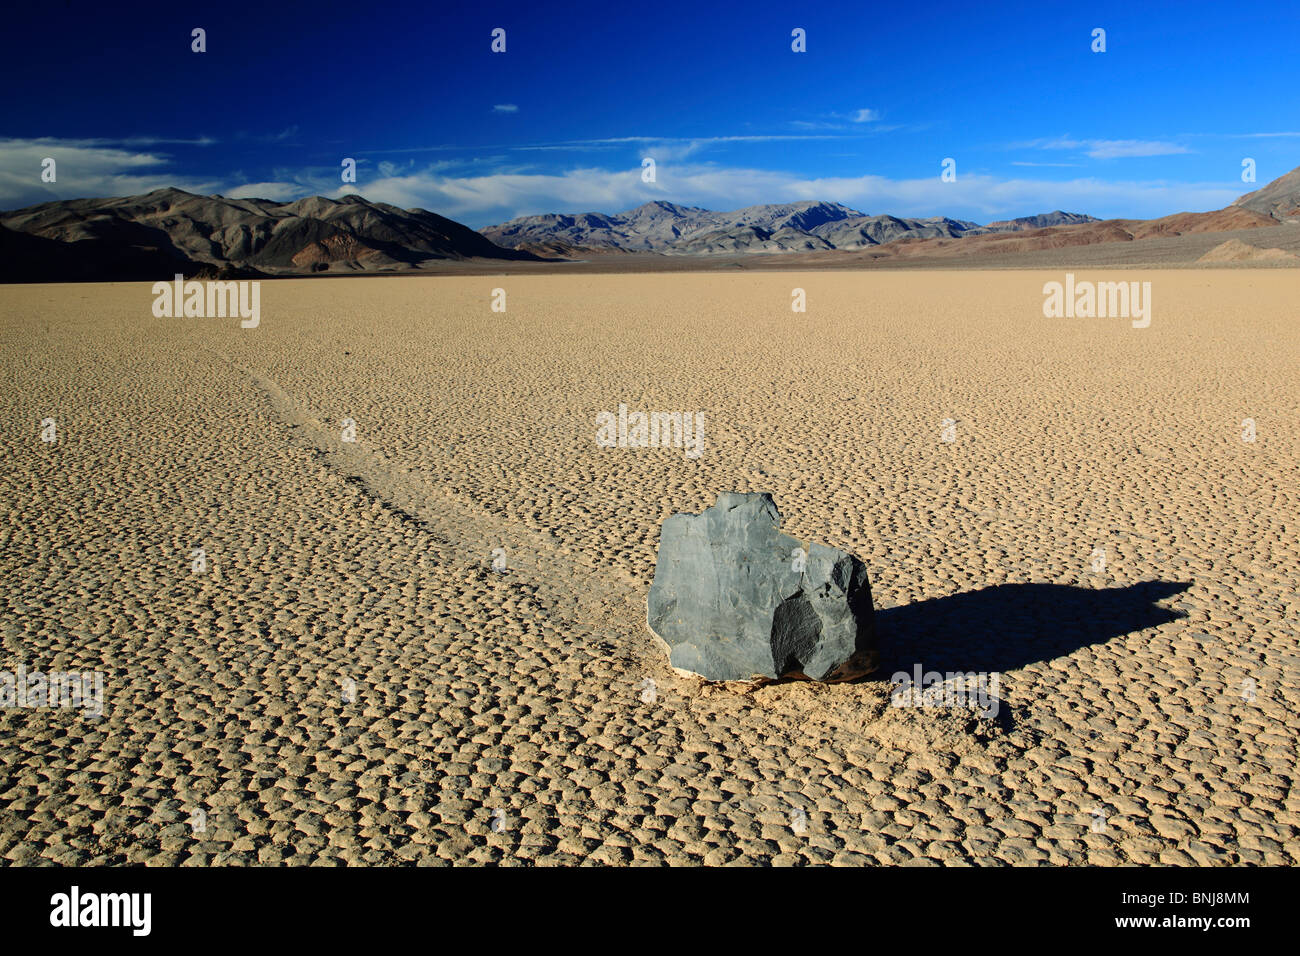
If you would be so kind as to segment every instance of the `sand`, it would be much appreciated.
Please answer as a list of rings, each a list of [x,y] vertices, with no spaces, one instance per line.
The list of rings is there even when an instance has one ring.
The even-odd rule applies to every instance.
[[[1276,261],[1289,263],[1300,261],[1300,257],[1279,248],[1259,248],[1235,239],[1230,239],[1215,247],[1196,260],[1201,263],[1236,262],[1263,262]]]
[[[1063,271],[598,275],[265,281],[257,330],[230,319],[154,319],[148,284],[0,287],[3,591],[0,669],[101,670],[107,699],[101,720],[64,709],[0,709],[0,860],[31,864],[724,864],[1292,864],[1300,862],[1300,799],[1293,792],[1300,726],[1296,581],[1300,560],[1295,282],[1287,270],[1079,272],[1078,277],[1151,281],[1153,320],[1043,318],[1043,284]],[[852,551],[868,563],[885,651],[876,679],[844,684],[711,685],[673,672],[644,625],[660,522],[676,510],[700,511],[722,490],[772,492],[791,534]],[[889,675],[913,669],[998,673],[1003,701],[996,717],[956,707],[891,708]],[[628,408],[704,413],[704,451],[597,447],[596,415]],[[807,290],[808,313],[791,313],[792,288]],[[490,311],[492,288],[507,289],[507,313]],[[57,420],[57,442],[40,440],[44,418]],[[203,547],[209,566],[194,574],[191,549]],[[356,442],[342,442],[342,419],[355,420]]]

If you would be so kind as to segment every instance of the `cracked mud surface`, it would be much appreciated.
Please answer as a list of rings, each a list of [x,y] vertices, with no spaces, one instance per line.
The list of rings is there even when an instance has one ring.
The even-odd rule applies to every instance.
[[[1005,272],[337,279],[265,282],[260,329],[221,319],[153,319],[148,284],[5,287],[2,297],[0,670],[100,670],[106,711],[99,720],[66,709],[0,708],[0,860],[25,864],[666,863],[1300,863],[1300,801],[1294,793],[1299,704],[1297,359],[1300,334],[1288,272],[1153,272],[1154,322],[1043,319],[1041,285],[1058,274]],[[885,659],[874,679],[844,684],[712,685],[674,673],[644,623],[660,523],[674,511],[700,512],[723,490],[772,492],[788,534],[847,550],[867,562]],[[624,402],[632,409],[706,412],[704,452],[597,447],[595,416]],[[997,673],[1001,700],[996,717],[952,707],[891,708],[889,675],[922,670]],[[490,290],[508,289],[509,313],[490,312]],[[808,314],[789,312],[794,286],[808,290]],[[58,442],[39,440],[44,418],[57,420]],[[356,421],[356,443],[340,440],[343,418]],[[192,573],[191,551],[202,547],[208,569]],[[1256,442],[1241,441],[1244,418],[1257,422]]]

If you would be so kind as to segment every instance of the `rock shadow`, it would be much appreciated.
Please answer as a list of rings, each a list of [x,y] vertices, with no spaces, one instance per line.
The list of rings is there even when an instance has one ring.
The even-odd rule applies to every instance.
[[[1121,587],[1097,589],[1047,583],[1004,584],[876,611],[876,623],[881,651],[881,664],[871,678],[888,680],[897,671],[911,672],[918,663],[924,671],[953,672],[1003,672],[1064,656],[1076,650],[1186,617],[1184,613],[1157,604],[1190,588],[1190,582],[1149,581]]]

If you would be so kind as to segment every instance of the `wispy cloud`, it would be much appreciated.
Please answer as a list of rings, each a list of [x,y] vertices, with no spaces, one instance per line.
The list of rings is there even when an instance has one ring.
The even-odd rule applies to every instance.
[[[826,135],[800,134],[754,134],[752,135],[728,135],[704,137],[627,136],[585,140],[576,140],[533,147],[527,146],[515,147],[520,149],[561,147],[571,145],[584,145],[588,144],[613,145],[640,143],[681,143],[712,144],[738,142],[754,142],[821,139],[833,139],[838,137]]]
[[[1071,150],[1082,151],[1091,158],[1103,159],[1116,158],[1146,157],[1190,153],[1189,149],[1179,144],[1164,141],[1128,140],[1074,139],[1066,136],[1053,139],[1041,139],[1018,145],[1025,147],[1052,150]]]
[[[812,121],[804,120],[792,120],[789,125],[797,129],[814,130],[842,130],[846,129],[845,125],[841,122],[833,122],[822,120],[816,120]]]
[[[194,139],[160,138],[148,137],[135,137],[118,140],[102,140],[96,141],[103,145],[119,145],[129,147],[165,145],[180,145],[203,146],[215,145],[220,141],[215,138],[206,136],[201,136]]]
[[[1241,192],[1223,183],[1178,183],[1161,180],[1105,181],[1092,177],[1050,182],[963,172],[955,183],[943,183],[937,173],[914,179],[892,179],[881,176],[812,177],[796,172],[680,159],[710,144],[803,140],[851,140],[856,137],[804,134],[677,138],[631,137],[576,141],[580,145],[637,146],[632,152],[667,160],[659,165],[656,183],[642,183],[640,162],[584,164],[553,171],[504,159],[528,155],[517,151],[477,156],[472,160],[359,160],[359,184],[340,185],[337,168],[326,166],[275,170],[252,183],[236,172],[215,183],[174,174],[169,156],[154,150],[126,150],[67,140],[0,140],[0,208],[13,208],[53,199],[137,194],[166,186],[239,198],[259,197],[283,202],[312,194],[337,195],[356,193],[405,208],[424,207],[478,228],[522,215],[550,212],[618,212],[655,199],[727,210],[754,204],[803,200],[833,200],[872,213],[923,216],[940,214],[985,221],[1060,209],[1096,215],[1149,218],[1175,212],[1223,208]],[[58,161],[58,184],[40,183],[41,159],[53,155]],[[1013,165],[1071,167],[1073,163],[1018,161]],[[557,142],[518,149],[572,147]]]
[[[143,193],[170,186],[196,192],[211,192],[221,184],[216,181],[180,175],[167,171],[171,163],[170,156],[150,150],[132,149],[136,145],[165,142],[161,139],[140,138],[132,140],[70,139],[43,137],[31,139],[0,139],[0,208],[9,209],[60,199],[122,196]],[[42,162],[47,157],[55,159],[56,181],[48,184],[41,179]],[[184,141],[188,144],[207,145],[201,141]]]
[[[736,144],[809,140],[861,139],[874,134],[900,128],[873,126],[869,129],[855,130],[850,134],[808,133],[729,135],[700,137],[638,136],[626,136],[533,143],[490,144],[469,146],[449,144],[433,144],[425,146],[394,148],[368,148],[359,152],[374,154],[386,154],[433,152],[471,152],[480,153],[484,150],[507,150],[525,152],[590,152],[607,151],[636,146],[653,146],[663,151],[672,150],[675,156],[691,154],[707,148]],[[791,126],[803,129],[847,129],[843,125],[808,121],[792,121]]]
[[[1064,168],[1079,168],[1081,164],[1067,163],[1046,163],[1027,161],[1012,161],[1010,165],[1026,167],[1041,167]]]
[[[519,108],[517,104],[497,104],[493,106],[493,111],[499,113],[505,113],[509,114],[518,112]]]
[[[9,140],[13,142],[37,145],[48,145],[69,148],[136,148],[169,145],[207,146],[219,143],[217,139],[206,136],[200,136],[196,138],[173,138],[146,136],[120,138],[84,137],[71,138],[49,137],[37,137]]]
[[[881,119],[881,114],[878,110],[870,108],[862,108],[847,113],[830,112],[812,120],[792,120],[789,125],[798,129],[819,129],[852,130],[852,135],[861,135],[864,130],[853,130],[851,125],[878,124]],[[899,126],[879,127],[873,126],[872,133],[903,128]]]
[[[304,185],[294,182],[264,182],[244,184],[233,188],[223,194],[228,198],[235,199],[256,198],[277,201],[289,201],[301,197],[304,193]]]
[[[367,182],[346,190],[402,207],[425,207],[478,228],[516,216],[553,212],[619,212],[656,198],[722,210],[762,203],[813,200],[837,201],[868,212],[916,216],[943,214],[986,221],[1059,209],[1101,216],[1154,217],[1181,210],[1218,209],[1235,199],[1239,192],[1220,183],[1174,183],[1163,181],[1106,182],[1089,177],[1054,183],[965,173],[954,183],[942,183],[938,175],[901,181],[878,176],[806,178],[790,172],[714,165],[677,163],[660,167],[657,183],[642,183],[639,169],[574,168],[560,173],[515,172],[470,176],[445,175],[425,170]]]
[[[832,140],[840,137],[828,134],[770,134],[730,135],[703,137],[674,137],[632,136],[517,146],[511,148],[520,151],[579,151],[607,149],[632,146],[638,146],[644,154],[660,161],[681,160],[711,148],[736,144],[820,140]]]

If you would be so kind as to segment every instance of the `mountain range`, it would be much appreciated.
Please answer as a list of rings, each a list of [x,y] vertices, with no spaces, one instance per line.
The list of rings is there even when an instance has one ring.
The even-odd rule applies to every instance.
[[[838,203],[813,201],[752,206],[729,212],[719,212],[656,200],[620,214],[552,214],[522,217],[481,230],[496,245],[543,255],[570,258],[581,255],[622,252],[688,256],[745,253],[806,252],[837,249],[860,249],[904,239],[952,238],[1096,221],[1093,217],[1060,211],[985,225],[943,217],[917,219],[865,214]]]
[[[179,272],[187,276],[232,278],[338,271],[382,272],[411,270],[431,260],[464,259],[537,260],[531,252],[503,249],[464,225],[422,209],[405,210],[352,195],[336,199],[314,196],[286,204],[267,200],[200,196],[169,187],[134,197],[49,202],[0,215],[0,281],[50,281],[158,279]]]
[[[180,273],[192,278],[250,278],[287,275],[418,272],[460,261],[495,270],[504,264],[606,259],[634,254],[642,264],[711,256],[720,261],[759,254],[784,254],[793,263],[820,265],[1013,254],[1300,223],[1300,167],[1218,211],[1181,213],[1152,220],[1105,219],[1061,211],[983,224],[943,217],[913,218],[865,214],[839,203],[810,201],[752,206],[726,213],[655,200],[623,213],[552,214],[522,217],[477,231],[424,209],[404,209],[352,195],[336,199],[315,196],[288,203],[198,195],[170,188],[126,198],[62,200],[0,213],[0,282],[153,281]]]

